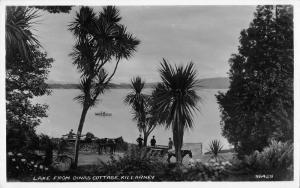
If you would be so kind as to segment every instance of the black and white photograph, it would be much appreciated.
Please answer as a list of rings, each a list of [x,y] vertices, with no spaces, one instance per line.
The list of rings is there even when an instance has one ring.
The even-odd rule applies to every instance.
[[[2,51],[1,58],[1,78],[3,85],[1,120],[2,129],[1,158],[5,183],[28,182],[32,183],[49,182],[111,182],[287,182],[293,187],[299,186],[299,153],[294,118],[295,98],[295,66],[294,13],[300,9],[293,0],[285,3],[253,4],[132,4],[105,3],[99,4],[52,4],[26,3],[2,1],[1,6]]]

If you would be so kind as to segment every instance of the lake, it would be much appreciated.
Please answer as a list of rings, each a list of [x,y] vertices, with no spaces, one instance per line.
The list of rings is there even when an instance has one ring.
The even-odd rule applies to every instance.
[[[123,103],[124,98],[130,90],[128,89],[111,89],[103,95],[99,97],[100,101],[96,107],[89,110],[87,115],[82,133],[91,132],[96,136],[100,138],[113,138],[122,136],[126,142],[134,143],[139,134],[135,121],[132,120],[132,115],[129,107]],[[66,134],[72,129],[76,132],[77,130],[82,108],[80,104],[73,100],[74,97],[80,93],[80,91],[75,89],[53,89],[51,95],[39,97],[34,99],[34,102],[49,104],[48,117],[43,119],[41,125],[37,127],[37,132],[46,134],[53,137],[61,137],[61,135]],[[203,143],[203,152],[206,152],[210,140],[215,139],[220,139],[225,148],[229,147],[227,140],[221,136],[220,116],[219,107],[216,101],[215,95],[219,91],[225,92],[227,90],[217,89],[203,89],[198,91],[198,94],[203,98],[200,104],[200,112],[196,112],[194,115],[194,128],[185,131],[184,138],[184,143]],[[155,135],[158,145],[167,145],[169,137],[172,137],[172,132],[170,129],[166,129],[162,126],[158,126],[152,133],[150,136]],[[95,115],[95,113],[103,111],[113,115],[104,117]],[[145,93],[150,93],[151,89],[147,89]]]

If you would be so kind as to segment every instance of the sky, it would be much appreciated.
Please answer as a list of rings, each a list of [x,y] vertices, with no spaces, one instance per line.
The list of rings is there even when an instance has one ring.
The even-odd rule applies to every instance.
[[[121,22],[126,26],[128,31],[141,41],[134,55],[128,61],[122,60],[114,77],[112,82],[119,83],[128,83],[132,77],[139,75],[147,82],[156,82],[160,80],[158,72],[162,58],[166,58],[171,64],[181,64],[185,65],[191,61],[195,63],[198,73],[198,78],[223,77],[227,76],[229,69],[228,60],[231,54],[236,53],[239,43],[240,31],[248,27],[253,17],[255,6],[230,6],[225,6],[119,6],[120,14],[122,18]],[[80,74],[72,63],[72,59],[69,55],[72,51],[72,47],[76,40],[68,29],[68,24],[74,20],[76,11],[80,8],[74,6],[69,14],[51,14],[41,10],[40,14],[39,23],[33,26],[38,39],[49,56],[55,59],[49,74],[48,82],[77,83],[80,78]],[[111,71],[115,62],[112,62],[104,67],[109,71]],[[95,12],[101,11],[103,7],[94,7]]]

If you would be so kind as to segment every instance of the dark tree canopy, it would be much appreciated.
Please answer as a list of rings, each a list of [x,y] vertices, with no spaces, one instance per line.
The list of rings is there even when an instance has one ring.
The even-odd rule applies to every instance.
[[[230,81],[230,86],[228,91],[224,93],[220,93],[216,96],[220,107],[222,122],[222,132],[231,144],[238,146],[239,153],[249,153],[255,150],[260,150],[268,144],[271,139],[284,141],[293,139],[293,67],[294,63],[293,56],[293,8],[290,6],[258,6],[253,20],[248,29],[242,30],[240,38],[240,44],[238,48],[238,53],[233,54],[229,61],[230,67],[229,75]]]
[[[122,17],[120,15],[118,8],[111,6],[107,6],[97,13],[90,7],[81,7],[74,19],[69,25],[69,29],[76,38],[76,42],[70,55],[73,59],[73,63],[77,68],[81,74],[81,79],[79,88],[82,93],[73,99],[82,104],[83,107],[77,131],[77,135],[75,143],[75,150],[73,167],[77,168],[79,149],[79,143],[81,134],[84,124],[86,115],[89,109],[98,104],[98,96],[104,93],[111,86],[110,82],[117,70],[120,60],[132,57],[138,46],[140,41],[129,32],[127,30],[126,26],[120,23]],[[114,63],[114,69],[110,72],[106,71],[105,66],[108,63]]]
[[[137,122],[137,126],[140,132],[143,133],[144,139],[144,146],[147,146],[147,141],[148,137],[153,130],[154,130],[158,123],[158,119],[156,118],[152,112],[153,102],[152,97],[144,93],[144,90],[146,82],[142,80],[140,76],[137,76],[131,80],[131,90],[126,96],[124,100],[124,103],[130,105],[131,107],[132,112],[133,116],[133,120]]]
[[[35,8],[47,11],[50,13],[69,13],[71,11],[72,7],[73,6],[34,6],[34,8]]]
[[[7,148],[12,150],[26,148],[34,146],[35,131],[35,127],[39,125],[42,117],[47,117],[46,113],[47,105],[37,104],[32,103],[31,99],[36,96],[40,96],[51,93],[45,81],[46,79],[53,60],[52,58],[47,58],[47,54],[43,52],[36,46],[33,51],[34,57],[31,62],[25,62],[17,52],[15,56],[10,58],[12,60],[6,62],[6,106],[7,128]]]
[[[7,143],[7,150],[27,150],[38,146],[38,138],[35,132],[35,127],[40,124],[41,118],[46,117],[46,113],[47,105],[37,104],[33,104],[31,100],[34,97],[51,93],[45,82],[53,59],[48,57],[46,53],[41,48],[39,42],[36,37],[32,32],[32,27],[38,17],[37,11],[30,8],[20,6],[22,7],[7,7],[6,12],[6,78],[6,91]]]

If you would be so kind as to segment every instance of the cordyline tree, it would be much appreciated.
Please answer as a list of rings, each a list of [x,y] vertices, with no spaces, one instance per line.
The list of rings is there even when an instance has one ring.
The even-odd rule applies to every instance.
[[[79,89],[81,90],[81,94],[73,99],[81,103],[83,108],[77,132],[76,142],[75,143],[74,166],[76,169],[78,160],[79,143],[86,115],[89,109],[97,104],[97,97],[107,89],[111,80],[115,74],[119,63],[121,59],[128,59],[132,56],[140,42],[132,34],[128,33],[125,26],[120,23],[121,18],[119,14],[119,10],[115,7],[111,6],[107,6],[100,12],[97,15],[92,8],[86,7],[81,7],[79,12],[76,13],[75,19],[69,26],[69,30],[73,33],[76,38],[76,43],[71,54],[73,59],[73,63],[81,73],[81,80]],[[115,61],[115,67],[110,75],[104,68],[104,65]]]
[[[160,75],[162,82],[157,85],[154,90],[152,94],[153,102],[153,109],[155,116],[160,124],[165,124],[167,128],[172,128],[173,133],[173,137],[175,149],[176,160],[178,164],[182,164],[182,159],[181,150],[183,143],[183,137],[185,129],[193,127],[193,113],[195,110],[199,110],[198,103],[201,98],[195,91],[200,88],[199,81],[197,78],[197,72],[192,62],[185,67],[181,66],[172,67],[164,58],[161,64]]]
[[[241,32],[240,43],[237,54],[233,54],[229,61],[230,65],[229,77],[230,79],[230,86],[228,92],[217,94],[217,100],[220,106],[222,122],[222,132],[231,144],[235,145],[240,155],[244,154],[248,154],[255,150],[259,150],[268,145],[269,141],[273,139],[282,141],[293,140],[293,67],[294,63],[293,58],[293,8],[290,6],[258,6],[254,15],[254,18],[249,27]]]
[[[131,92],[127,94],[126,98],[124,99],[124,103],[125,103],[131,106],[133,113],[133,119],[137,122],[137,126],[140,132],[142,132],[144,137],[144,146],[147,146],[147,141],[150,134],[155,128],[158,122],[151,112],[152,112],[151,96],[150,96],[141,92],[143,91],[145,85],[145,81],[142,81],[141,77],[137,76],[131,80]]]

